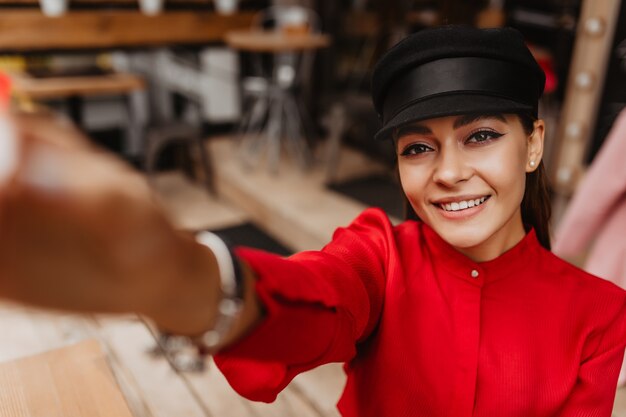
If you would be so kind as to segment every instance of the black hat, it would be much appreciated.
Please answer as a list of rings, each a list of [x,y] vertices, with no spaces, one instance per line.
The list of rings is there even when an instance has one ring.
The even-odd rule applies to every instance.
[[[538,101],[544,89],[545,75],[528,49],[520,32],[511,28],[479,29],[463,26],[445,26],[432,29],[426,29],[409,36],[397,44],[382,57],[375,67],[372,78],[372,93],[374,105],[384,125],[376,135],[376,139],[386,139],[394,128],[407,123],[432,118],[480,112],[509,113],[527,111],[537,114]]]

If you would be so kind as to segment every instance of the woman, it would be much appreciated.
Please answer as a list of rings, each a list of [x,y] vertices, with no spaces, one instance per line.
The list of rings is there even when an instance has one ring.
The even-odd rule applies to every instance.
[[[383,212],[369,208],[349,226],[338,230],[322,251],[303,252],[286,259],[260,251],[240,247],[231,259],[222,243],[207,235],[199,236],[200,245],[174,231],[149,203],[141,186],[122,188],[104,175],[96,195],[83,182],[60,175],[58,167],[96,159],[86,148],[69,154],[24,134],[34,149],[3,194],[1,232],[18,243],[0,250],[0,293],[10,298],[43,305],[81,310],[138,311],[174,333],[200,336],[200,343],[220,352],[214,358],[235,389],[250,399],[270,401],[300,372],[328,362],[344,362],[349,381],[338,406],[344,416],[610,416],[619,368],[626,344],[626,294],[621,289],[561,261],[549,252],[549,209],[542,163],[544,123],[535,117],[545,78],[517,32],[511,29],[481,30],[449,27],[419,32],[394,47],[377,65],[372,84],[374,102],[384,124],[377,138],[394,140],[402,185],[415,220],[393,227]],[[129,174],[117,166],[110,175],[128,183]],[[103,214],[111,217],[121,230],[102,227]],[[44,207],[57,221],[39,220]],[[100,157],[102,171],[112,163]],[[73,263],[56,258],[71,254]],[[237,308],[237,299],[243,297],[242,309]]]

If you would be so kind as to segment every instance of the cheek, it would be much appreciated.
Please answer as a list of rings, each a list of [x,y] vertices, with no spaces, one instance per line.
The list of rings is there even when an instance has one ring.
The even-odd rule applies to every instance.
[[[476,170],[479,174],[495,191],[500,197],[510,199],[515,203],[518,199],[520,203],[525,187],[525,170],[526,162],[524,150],[516,146],[511,146],[507,147],[503,147],[497,152],[486,154],[475,161]]]
[[[398,168],[401,185],[404,193],[419,215],[420,208],[425,199],[425,194],[428,186],[429,176],[427,170],[423,167],[400,162]]]

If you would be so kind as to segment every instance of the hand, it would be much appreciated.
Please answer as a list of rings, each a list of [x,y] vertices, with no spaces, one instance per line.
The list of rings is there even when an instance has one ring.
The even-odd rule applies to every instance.
[[[139,312],[155,320],[159,326],[181,333],[194,333],[208,328],[212,323],[219,287],[216,262],[211,252],[196,243],[192,237],[175,230],[155,200],[144,178],[117,158],[93,146],[67,122],[50,115],[20,115],[15,118],[19,151],[15,170],[8,178],[0,179],[0,297],[44,307],[86,312]]]

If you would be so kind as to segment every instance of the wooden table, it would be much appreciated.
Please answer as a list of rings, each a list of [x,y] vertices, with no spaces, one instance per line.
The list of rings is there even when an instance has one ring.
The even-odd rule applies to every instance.
[[[236,30],[227,32],[224,38],[225,42],[231,47],[235,49],[251,52],[284,53],[311,50],[328,47],[331,43],[331,39],[328,35],[317,33],[295,34],[287,34],[275,31],[249,30]]]
[[[143,78],[135,74],[127,73],[114,73],[101,75],[44,77],[40,78],[33,77],[25,73],[11,73],[12,87],[12,93],[14,97],[23,102],[42,101],[53,99],[63,99],[67,101],[70,117],[80,128],[84,127],[83,112],[82,106],[84,98],[100,96],[124,96],[129,116],[124,153],[135,157],[141,153],[143,145],[143,136],[146,120],[142,117],[145,113],[145,82]]]
[[[82,76],[67,76],[36,78],[24,73],[12,73],[11,77],[13,85],[13,94],[18,97],[23,97],[35,100],[39,100],[80,96],[84,97],[93,96],[126,94],[131,92],[144,90],[145,84],[143,78],[135,74],[123,73],[115,73],[102,75]]]
[[[97,339],[106,354],[106,359],[134,417],[338,417],[335,404],[342,390],[344,378],[340,365],[329,365],[299,376],[278,398],[274,404],[254,403],[237,396],[213,363],[203,372],[179,372],[173,369],[164,357],[151,353],[155,345],[155,339],[149,330],[135,317],[82,317],[65,314],[43,312],[0,303],[0,319],[3,335],[0,341],[0,362],[18,358],[73,344],[86,339]],[[76,404],[64,404],[74,409],[74,413],[65,413],[64,417],[89,417],[76,412]],[[36,414],[5,414],[0,404],[0,414],[4,417],[30,417]],[[70,381],[64,381],[64,386],[71,386]],[[56,386],[52,392],[61,390]]]

